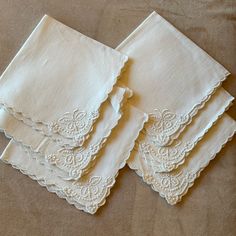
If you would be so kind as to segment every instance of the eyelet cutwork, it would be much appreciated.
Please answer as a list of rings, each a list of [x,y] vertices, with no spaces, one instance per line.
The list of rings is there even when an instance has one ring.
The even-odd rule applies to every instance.
[[[194,146],[194,143],[190,142],[179,142],[181,141],[174,143],[176,144],[172,146],[162,147],[157,147],[145,142],[138,142],[138,152],[140,156],[153,171],[154,172],[169,172],[178,167],[183,161],[186,156],[186,154],[190,152]]]
[[[159,146],[164,146],[168,144],[171,138],[171,135],[175,134],[182,126],[189,122],[191,116],[187,115],[178,115],[166,109],[162,111],[155,109],[154,112],[149,115],[149,120],[145,126],[144,130],[145,129],[146,133],[152,141],[154,143]]]
[[[92,145],[86,148],[78,148],[74,150],[66,149],[61,149],[55,153],[47,156],[45,156],[45,159],[49,164],[54,165],[63,170],[69,175],[69,179],[79,179],[83,173],[84,169],[86,169],[86,168],[93,159],[95,154],[97,153],[100,148],[102,144],[102,142],[100,142],[100,143]]]
[[[95,119],[97,119],[99,115],[99,112],[97,111],[92,112],[88,113],[84,111],[80,111],[79,108],[72,113],[65,113],[63,117],[53,122],[49,125],[48,124],[49,132],[52,133],[56,133],[75,140],[79,144],[83,142],[84,141],[83,136],[87,134],[90,130]]]
[[[190,183],[192,183],[197,176],[196,173],[190,172],[186,173],[182,171],[179,171],[174,174],[172,173],[155,173],[154,175],[150,175],[144,176],[144,180],[149,184],[151,184],[153,189],[159,192],[162,197],[166,198],[167,202],[172,205],[176,204],[181,198],[181,197],[185,191],[189,188]]]
[[[78,202],[86,208],[87,212],[94,213],[96,212],[99,207],[103,198],[104,200],[110,188],[114,183],[115,179],[111,177],[105,178],[104,178],[100,176],[92,176],[89,180],[84,182],[82,181],[73,181],[72,186],[69,188],[65,188],[58,191],[59,196],[68,198],[73,202]]]

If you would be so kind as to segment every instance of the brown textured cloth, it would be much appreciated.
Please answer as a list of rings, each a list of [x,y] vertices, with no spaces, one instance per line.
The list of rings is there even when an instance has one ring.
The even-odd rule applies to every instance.
[[[7,165],[0,163],[0,235],[8,236],[40,236],[56,236],[123,235],[148,236],[189,235],[193,236],[218,235],[230,236],[236,235],[236,138],[234,138],[223,150],[204,172],[181,202],[175,206],[170,206],[154,192],[132,171],[126,168],[121,171],[119,176],[106,205],[101,208],[96,215],[92,216],[77,210],[27,177]],[[51,0],[0,0],[0,74],[2,72],[41,18],[46,13],[77,30],[114,48],[154,10],[164,17],[226,67],[233,74],[223,85],[232,95],[236,97],[236,0],[208,0],[204,1],[174,0],[165,1],[143,0],[110,1],[102,0],[59,0],[55,1]],[[0,145],[1,151],[7,143],[7,139],[1,134]],[[236,110],[234,105],[228,113],[236,119]]]

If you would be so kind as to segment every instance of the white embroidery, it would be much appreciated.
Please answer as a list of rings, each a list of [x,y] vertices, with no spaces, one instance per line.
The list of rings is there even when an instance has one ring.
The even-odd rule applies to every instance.
[[[69,149],[61,149],[55,153],[47,156],[45,156],[45,159],[49,164],[54,165],[63,170],[69,175],[70,179],[79,179],[83,173],[83,172],[88,166],[93,159],[95,159],[95,156],[101,147],[103,143],[104,142],[99,142],[101,143],[95,144],[85,148]]]
[[[144,177],[144,181],[151,185],[154,190],[159,192],[162,197],[166,198],[167,202],[172,205],[176,204],[180,200],[182,196],[188,189],[191,184],[196,178],[197,177],[196,173],[190,173],[192,172],[185,173],[181,171],[179,171],[174,174],[164,173],[156,173],[153,175],[145,175]]]
[[[100,205],[103,198],[104,200],[107,195],[109,190],[115,182],[115,178],[110,177],[106,178],[102,178],[101,176],[92,176],[89,180],[85,182],[79,181],[74,181],[71,188],[65,188],[56,192],[61,197],[66,197],[68,201],[73,202],[71,203],[79,202],[85,208],[87,212],[92,213],[92,214],[96,212]]]
[[[149,115],[149,120],[145,126],[145,129],[146,133],[152,141],[154,143],[159,146],[163,146],[167,145],[171,138],[171,136],[181,129],[182,126],[188,123],[190,119],[190,115],[178,115],[171,112],[167,109],[160,111],[157,109],[155,109],[154,112]]]
[[[165,147],[158,147],[150,144],[146,142],[138,142],[138,151],[139,153],[141,158],[144,159],[147,165],[150,166],[154,173],[155,172],[169,172],[174,169],[178,167],[184,160],[187,154],[191,151],[194,146],[194,143],[190,142],[182,142],[178,141],[174,145]]]
[[[67,113],[61,118],[56,121],[52,122],[48,127],[49,128],[49,132],[53,133],[57,133],[66,137],[69,138],[76,140],[79,144],[83,142],[84,141],[84,137],[91,129],[92,125],[99,115],[99,111],[93,111],[95,112],[88,113],[84,111],[81,111],[77,109],[71,114],[72,113]]]

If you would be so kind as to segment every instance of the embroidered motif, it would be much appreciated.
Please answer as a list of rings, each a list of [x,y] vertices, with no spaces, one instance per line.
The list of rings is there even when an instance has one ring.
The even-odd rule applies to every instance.
[[[57,133],[66,137],[66,138],[70,138],[75,140],[78,144],[81,144],[84,140],[84,135],[86,135],[90,130],[95,119],[97,119],[99,115],[99,111],[93,111],[95,112],[88,113],[84,111],[81,111],[77,109],[71,114],[72,113],[67,113],[61,118],[54,122],[48,126],[49,130],[49,132],[53,133]]]
[[[64,194],[68,197],[75,197],[76,196],[76,192],[69,188],[64,188],[63,190]]]
[[[52,165],[56,165],[59,161],[59,160],[56,155],[47,155],[49,156],[45,156],[46,161]]]
[[[77,197],[80,199],[88,203],[90,203],[103,198],[106,194],[106,193],[108,186],[112,186],[113,182],[114,182],[113,178],[108,178],[104,179],[100,176],[92,176],[87,183],[86,183],[79,181],[74,181],[73,184],[75,187],[76,185]]]
[[[146,133],[155,145],[159,146],[163,146],[167,145],[170,140],[172,135],[176,133],[181,127],[189,121],[190,117],[187,115],[178,115],[171,112],[167,109],[160,111],[157,109],[155,109],[154,112],[149,115],[149,120],[145,126],[145,129]]]
[[[180,172],[170,173],[155,173],[154,175],[150,175],[144,176],[144,181],[145,181],[149,184],[151,184],[154,190],[159,192],[162,197],[166,198],[167,202],[172,205],[176,204],[181,198],[181,197],[185,191],[189,188],[189,185],[193,182],[196,177],[196,173],[190,173],[192,172],[185,173],[182,171],[178,171]]]
[[[154,173],[157,172],[169,172],[177,167],[183,161],[186,156],[186,154],[190,152],[194,146],[194,143],[190,142],[185,142],[185,143],[178,141],[180,142],[175,142],[175,144],[171,146],[163,147],[157,147],[145,142],[139,142],[138,145],[138,151],[140,155],[145,161],[147,165],[151,167]]]
[[[114,178],[110,177],[104,179],[100,176],[93,176],[87,181],[75,181],[73,182],[71,187],[69,189],[68,187],[57,191],[58,196],[62,197],[66,197],[69,202],[74,203],[78,203],[84,207],[85,207],[87,212],[92,213],[92,214],[96,212],[100,205],[103,199],[105,199],[106,195],[107,195],[109,190],[112,186],[114,184],[115,180]]]
[[[100,142],[100,143],[92,145],[86,148],[68,149],[61,149],[57,152],[51,155],[46,156],[45,159],[48,162],[53,165],[55,165],[59,168],[65,171],[69,175],[70,179],[78,179],[82,176],[83,171],[89,164],[93,159],[95,154],[97,153],[101,146],[103,142]]]

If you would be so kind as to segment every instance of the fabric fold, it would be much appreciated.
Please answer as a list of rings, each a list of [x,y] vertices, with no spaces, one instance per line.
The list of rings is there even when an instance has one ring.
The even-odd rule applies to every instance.
[[[185,160],[197,144],[224,113],[232,104],[234,98],[229,94],[222,88],[219,88],[212,97],[206,104],[199,112],[195,117],[193,121],[182,133],[177,140],[176,140],[169,145],[164,147],[160,146],[156,143],[156,139],[151,135],[147,134],[141,134],[136,144],[137,158],[142,158],[143,162],[144,160],[148,166],[156,172],[168,172],[173,170],[177,168],[185,162]],[[150,123],[147,123],[145,128],[148,130],[154,124]]]
[[[163,18],[154,11],[150,16],[133,31],[116,49],[129,57],[129,63],[121,77],[121,81],[135,93],[131,104],[149,114],[149,122],[153,124],[150,129],[146,130],[147,135],[151,135],[155,141],[160,146],[167,146],[177,138],[192,121],[193,118],[209,99],[216,90],[226,78],[229,73],[226,69]]]
[[[121,119],[118,125],[114,129],[106,145],[99,154],[99,160],[92,170],[86,175],[79,180],[67,181],[57,177],[56,170],[57,169],[50,171],[34,159],[29,151],[24,149],[20,144],[15,143],[12,140],[2,155],[1,159],[37,181],[44,186],[46,186],[49,191],[54,192],[60,197],[66,199],[71,204],[75,205],[77,208],[89,213],[93,214],[97,211],[99,207],[105,204],[106,198],[110,193],[111,188],[115,184],[115,180],[120,169],[124,167],[141,129],[142,129],[144,124],[147,120],[147,116],[146,114],[131,106],[127,106]]]
[[[2,75],[0,81],[0,104],[6,108],[8,112],[34,129],[54,139],[60,139],[62,143],[73,146],[82,146],[85,141],[93,129],[93,125],[99,116],[99,112],[101,105],[107,98],[116,82],[119,75],[127,60],[126,56],[68,27],[46,15],[42,19]]]
[[[227,142],[231,140],[236,131],[236,122],[230,117],[225,113],[217,122],[197,145],[192,151],[189,156],[185,163],[177,169],[167,173],[159,173],[154,170],[149,168],[142,158],[138,158],[132,155],[128,162],[129,167],[135,170],[139,176],[141,176],[144,182],[151,186],[153,190],[159,192],[160,196],[166,199],[169,204],[173,205],[181,201],[182,197],[187,193],[189,188],[193,185],[197,177],[199,177],[201,172],[205,169],[212,159],[214,159],[218,152],[225,146]]]
[[[0,110],[0,127],[5,133],[9,137],[20,143],[31,150],[36,155],[31,155],[35,157],[37,156],[40,163],[41,163],[50,169],[55,167],[59,169],[57,172],[62,179],[78,179],[88,171],[90,167],[94,163],[98,153],[105,144],[111,133],[113,128],[117,125],[121,117],[122,117],[123,105],[125,106],[126,100],[129,99],[132,94],[129,89],[115,86],[112,92],[109,96],[109,99],[104,102],[101,109],[101,114],[94,127],[94,130],[89,140],[84,143],[83,147],[69,148],[62,147],[49,138],[34,130],[20,121],[3,109]]]

